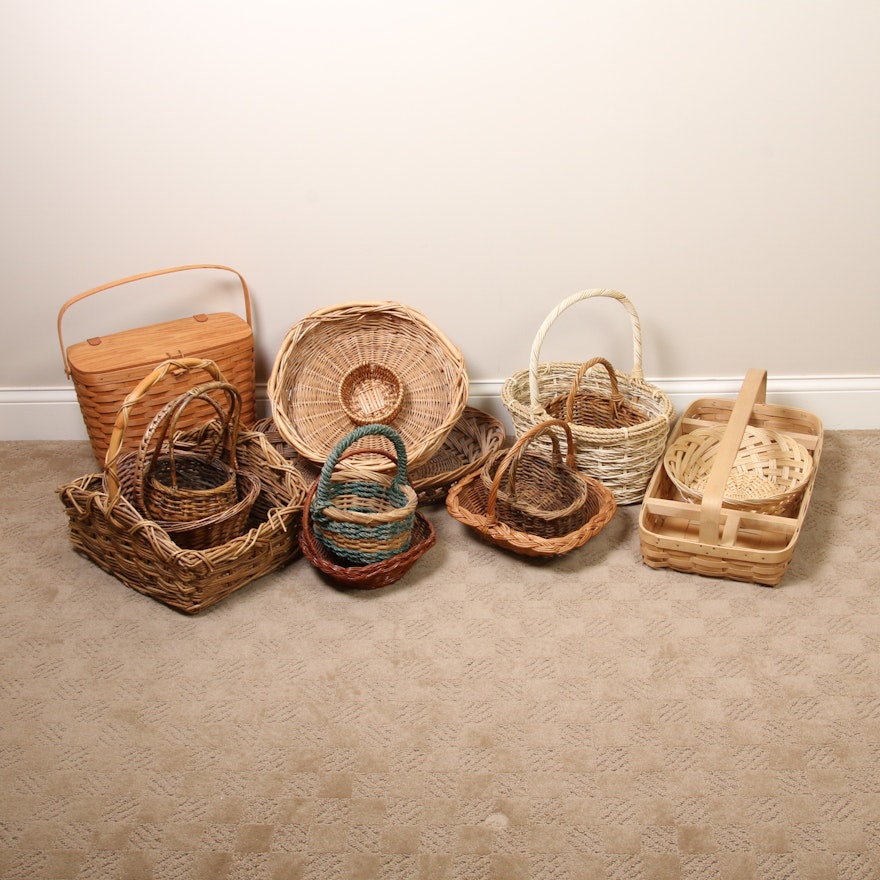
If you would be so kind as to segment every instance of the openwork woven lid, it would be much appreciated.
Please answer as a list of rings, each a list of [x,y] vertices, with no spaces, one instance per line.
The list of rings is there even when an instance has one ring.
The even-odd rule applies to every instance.
[[[290,329],[278,353],[267,386],[278,434],[306,459],[316,463],[323,463],[338,442],[360,424],[379,423],[391,425],[406,444],[410,468],[428,461],[441,446],[463,412],[468,396],[468,378],[463,356],[447,337],[418,311],[397,302],[352,302],[313,311]],[[376,439],[377,448],[382,448],[382,438]]]

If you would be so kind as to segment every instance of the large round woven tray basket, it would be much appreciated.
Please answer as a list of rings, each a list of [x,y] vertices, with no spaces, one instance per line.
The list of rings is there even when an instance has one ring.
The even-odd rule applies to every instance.
[[[728,476],[722,496],[722,503],[731,508],[784,516],[798,504],[812,472],[812,457],[805,447],[788,435],[771,429],[748,425],[745,430]],[[726,425],[696,428],[683,434],[664,453],[663,464],[670,479],[686,500],[699,504],[725,434]]]
[[[516,435],[521,436],[532,427],[551,417],[545,404],[570,393],[584,361],[540,363],[540,351],[547,333],[560,315],[576,303],[596,297],[609,297],[621,303],[631,317],[634,356],[633,371],[629,373],[615,371],[617,389],[628,406],[643,413],[644,420],[632,426],[600,427],[571,423],[577,469],[597,479],[610,489],[619,504],[637,503],[642,500],[650,478],[663,453],[674,416],[674,408],[666,393],[643,378],[641,327],[637,312],[628,298],[618,291],[606,289],[591,289],[570,296],[550,312],[539,329],[533,342],[528,368],[516,372],[502,384],[501,398],[511,417]],[[579,382],[580,391],[588,390],[602,397],[610,397],[614,391],[607,372],[598,362]],[[549,454],[550,442],[541,440],[542,446]]]
[[[463,355],[441,331],[416,310],[396,302],[353,302],[321,309],[306,316],[289,330],[278,352],[267,387],[276,426],[282,437],[307,460],[322,464],[338,442],[357,426],[374,423],[390,424],[405,441],[410,469],[427,462],[443,443],[464,410],[468,395],[468,379]]]
[[[546,557],[562,555],[584,545],[608,524],[616,511],[617,504],[611,491],[597,480],[571,468],[570,453],[566,456],[565,467],[577,474],[577,479],[585,488],[585,495],[552,488],[552,483],[545,483],[546,473],[541,473],[541,485],[533,486],[537,491],[524,493],[517,499],[506,477],[510,470],[521,465],[524,446],[543,429],[543,423],[525,433],[508,451],[496,453],[482,470],[469,474],[449,489],[445,505],[451,516],[472,529],[489,542],[520,555]],[[487,479],[487,472],[492,474],[491,484]],[[553,419],[546,424],[560,424]]]

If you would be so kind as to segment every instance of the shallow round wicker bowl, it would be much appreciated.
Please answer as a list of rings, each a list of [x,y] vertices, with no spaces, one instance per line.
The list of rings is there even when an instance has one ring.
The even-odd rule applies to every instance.
[[[747,426],[725,485],[722,502],[731,508],[783,515],[795,506],[808,482],[812,471],[812,459],[806,448],[789,436],[770,429]],[[727,426],[714,427],[697,428],[681,436],[669,446],[664,455],[664,467],[669,477],[686,500],[700,502]]]
[[[397,302],[351,302],[314,311],[291,328],[278,351],[267,387],[277,431],[304,459],[322,464],[339,441],[359,425],[380,423],[392,426],[405,442],[410,468],[427,462],[443,443],[466,407],[469,389],[466,367],[462,354],[441,331],[416,310]]]

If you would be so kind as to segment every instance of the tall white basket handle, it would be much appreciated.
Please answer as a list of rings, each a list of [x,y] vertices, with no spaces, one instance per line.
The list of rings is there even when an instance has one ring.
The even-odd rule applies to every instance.
[[[633,365],[632,376],[637,379],[643,379],[642,364],[642,344],[640,320],[634,306],[626,296],[618,291],[606,288],[594,288],[575,293],[558,304],[547,316],[537,332],[532,345],[529,366],[530,403],[533,410],[540,407],[538,380],[538,371],[541,347],[548,332],[555,321],[562,313],[576,303],[590,298],[603,297],[614,299],[620,302],[630,315],[632,327],[633,347]]]

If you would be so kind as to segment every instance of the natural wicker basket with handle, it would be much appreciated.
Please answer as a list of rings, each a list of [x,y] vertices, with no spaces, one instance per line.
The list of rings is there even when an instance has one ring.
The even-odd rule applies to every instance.
[[[654,468],[662,455],[674,416],[674,407],[665,392],[644,380],[642,366],[642,340],[640,320],[633,304],[619,291],[607,289],[591,289],[569,296],[548,314],[534,338],[528,368],[516,372],[502,384],[501,398],[511,417],[517,437],[552,416],[543,402],[558,401],[560,395],[570,394],[576,379],[581,393],[586,388],[603,397],[610,397],[613,391],[606,369],[599,369],[598,363],[583,376],[578,376],[584,361],[540,363],[541,349],[547,334],[560,315],[576,303],[600,297],[610,298],[620,303],[631,318],[633,350],[633,368],[630,374],[614,371],[618,390],[625,403],[642,414],[642,420],[634,425],[595,426],[571,421],[577,468],[601,481],[613,492],[619,504],[640,502]],[[542,448],[549,453],[549,441],[541,441]]]

